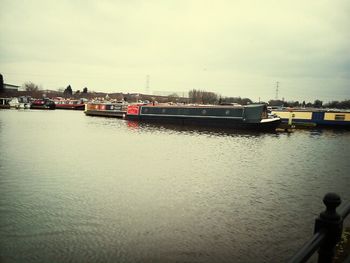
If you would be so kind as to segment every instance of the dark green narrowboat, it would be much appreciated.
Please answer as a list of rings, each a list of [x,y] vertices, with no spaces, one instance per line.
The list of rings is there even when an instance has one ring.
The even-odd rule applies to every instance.
[[[156,122],[171,123],[183,125],[196,125],[243,129],[268,130],[275,130],[280,123],[280,118],[269,118],[266,105],[262,104],[258,104],[243,106],[199,105],[165,105],[161,104],[153,105],[129,105],[126,114],[126,118],[130,120],[134,120],[152,122]]]

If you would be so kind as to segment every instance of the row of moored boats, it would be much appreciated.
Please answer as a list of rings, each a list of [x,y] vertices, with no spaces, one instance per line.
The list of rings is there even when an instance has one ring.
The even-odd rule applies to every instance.
[[[22,97],[8,98],[0,98],[0,108],[5,108],[28,109],[62,109],[85,110],[85,104],[89,100],[85,99],[77,99],[79,100],[71,99],[56,98],[54,99],[45,98],[41,99],[33,99],[27,96],[20,96]]]
[[[37,100],[24,101],[20,100],[15,102],[0,100],[1,106],[7,108],[14,107],[19,108],[42,109],[52,110],[53,109],[65,109],[84,110],[85,115],[122,118],[137,121],[159,122],[185,125],[194,125],[211,126],[227,128],[253,129],[258,130],[275,130],[280,123],[280,118],[269,116],[266,105],[260,104],[243,106],[239,105],[200,105],[157,103],[128,103],[124,101],[118,102],[92,102],[77,100],[50,99],[46,98]]]
[[[0,98],[0,108],[12,108],[49,109],[60,109],[83,110],[86,115],[93,116],[114,117],[137,121],[158,122],[185,125],[190,125],[211,126],[225,128],[232,128],[274,131],[284,123],[290,126],[324,126],[350,127],[350,112],[342,111],[335,111],[329,112],[325,110],[305,109],[295,109],[269,110],[265,104],[237,105],[203,105],[181,104],[157,103],[128,103],[124,101],[114,102],[89,101],[85,99],[75,100],[70,99],[56,98],[52,100],[47,98],[33,100],[27,97],[22,97],[14,99],[8,99]]]

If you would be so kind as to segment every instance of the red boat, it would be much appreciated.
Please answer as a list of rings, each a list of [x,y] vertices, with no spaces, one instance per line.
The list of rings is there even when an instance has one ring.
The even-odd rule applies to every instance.
[[[84,99],[74,100],[66,99],[68,100],[62,99],[56,99],[54,100],[56,107],[56,109],[62,109],[79,110],[84,110],[85,106]]]
[[[50,99],[46,98],[42,99],[37,99],[31,102],[30,109],[37,109],[54,110],[56,107],[54,101]]]

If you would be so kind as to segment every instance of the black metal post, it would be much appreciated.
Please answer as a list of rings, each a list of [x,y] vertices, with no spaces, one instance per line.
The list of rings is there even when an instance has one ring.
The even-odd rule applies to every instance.
[[[319,251],[318,263],[332,263],[335,252],[335,248],[336,244],[340,241],[342,233],[343,225],[343,218],[336,212],[336,208],[340,205],[341,201],[340,196],[335,193],[328,193],[324,196],[323,201],[326,207],[326,210],[320,214],[318,218],[315,221],[315,226],[314,233],[325,231],[326,236],[321,244]]]

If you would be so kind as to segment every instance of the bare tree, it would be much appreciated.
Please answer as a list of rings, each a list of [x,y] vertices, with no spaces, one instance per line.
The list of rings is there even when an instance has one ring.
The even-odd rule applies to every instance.
[[[180,96],[176,93],[173,93],[168,96],[169,97],[173,98],[177,98]]]
[[[208,92],[206,91],[193,89],[189,91],[189,96],[190,100],[192,103],[211,104],[216,104],[218,101],[218,96],[216,93],[212,92]]]
[[[31,92],[35,92],[39,91],[39,86],[36,84],[32,82],[25,82],[24,85],[25,90]]]

